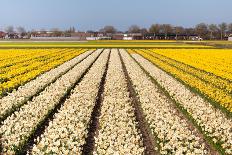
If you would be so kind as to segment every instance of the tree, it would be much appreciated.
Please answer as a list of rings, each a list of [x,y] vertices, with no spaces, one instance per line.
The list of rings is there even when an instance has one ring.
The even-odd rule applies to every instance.
[[[218,31],[218,28],[216,24],[210,24],[208,27],[208,29],[210,33],[210,40],[211,40],[217,37],[215,36]]]
[[[8,33],[14,33],[14,27],[12,26],[8,26],[6,27],[5,28],[5,32]]]
[[[37,31],[34,29],[32,29],[29,33],[30,36],[36,36],[37,35]]]
[[[150,28],[149,29],[150,34],[151,33],[158,34],[160,33],[160,25],[158,24],[152,24]]]
[[[90,33],[94,33],[96,32],[92,30],[88,30],[85,32]]]
[[[52,35],[55,37],[59,37],[62,36],[62,31],[58,28],[52,28],[51,31],[52,31]]]
[[[229,25],[228,23],[228,27],[227,30],[228,28],[228,33],[232,34],[232,23],[230,23]]]
[[[147,34],[148,32],[149,31],[145,28],[141,28],[143,29],[140,29],[140,32],[143,34]]]
[[[66,29],[66,33],[75,33],[76,30],[75,27],[70,27],[67,31]]]
[[[195,35],[196,33],[195,34],[195,29],[193,28],[185,28],[185,30],[184,30],[188,40],[191,35]]]
[[[167,35],[171,33],[172,33],[173,27],[169,24],[162,24],[161,26],[160,24],[160,29],[163,34],[164,32],[165,38],[166,39],[167,39]]]
[[[223,35],[224,37],[227,29],[227,24],[224,22],[218,25],[218,26],[220,30],[221,38],[222,41],[223,39]]]
[[[16,28],[16,32],[22,36],[25,36],[26,34],[26,29],[23,27],[20,26]]]
[[[131,33],[140,33],[141,31],[140,27],[137,25],[133,25],[129,27],[128,32]]]
[[[205,23],[202,23],[198,24],[195,26],[195,30],[196,34],[202,38],[206,39],[207,37],[208,32],[208,28],[206,24]]]
[[[106,26],[98,31],[100,31],[100,32],[113,34],[117,32],[117,29],[113,26],[107,25],[109,26]]]
[[[178,35],[185,33],[184,32],[184,28],[180,26],[176,26],[175,28],[174,26],[174,30],[176,35],[176,40],[178,40]]]

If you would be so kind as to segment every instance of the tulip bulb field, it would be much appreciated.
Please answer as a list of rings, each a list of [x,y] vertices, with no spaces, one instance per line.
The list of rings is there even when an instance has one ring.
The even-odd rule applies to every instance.
[[[124,155],[168,155],[172,154],[179,155],[207,155],[232,154],[232,49],[222,49],[205,46],[187,44],[183,47],[172,45],[165,48],[165,44],[159,48],[144,47],[130,48],[130,44],[124,47],[99,47],[92,45],[88,47],[40,47],[36,48],[28,47],[10,47],[0,49],[0,154],[33,154],[37,155],[48,154],[63,154]]]

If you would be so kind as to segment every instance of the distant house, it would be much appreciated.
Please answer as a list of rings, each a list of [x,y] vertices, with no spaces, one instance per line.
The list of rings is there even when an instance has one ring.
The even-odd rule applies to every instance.
[[[197,36],[193,36],[189,38],[193,41],[202,41],[203,39],[201,37]]]
[[[129,34],[124,34],[123,40],[133,40],[133,37],[128,35]]]
[[[51,37],[51,32],[47,31],[35,31],[31,33],[31,37]]]
[[[90,41],[93,40],[111,40],[111,37],[107,37],[101,36],[103,37],[86,37],[86,40]]]
[[[228,37],[228,41],[232,41],[232,35],[231,33]]]
[[[123,40],[142,40],[143,39],[143,35],[140,33],[130,33],[128,34],[124,34]]]
[[[1,31],[0,32],[0,38],[5,38],[6,34],[5,32]]]
[[[87,37],[90,37],[94,35],[94,34],[86,32],[73,32],[75,33],[71,33],[71,37],[75,37],[80,39],[78,40],[86,40]]]
[[[124,34],[122,33],[117,33],[112,35],[112,40],[123,40]]]
[[[19,34],[15,33],[6,33],[4,38],[7,39],[19,39],[19,37],[20,39]]]

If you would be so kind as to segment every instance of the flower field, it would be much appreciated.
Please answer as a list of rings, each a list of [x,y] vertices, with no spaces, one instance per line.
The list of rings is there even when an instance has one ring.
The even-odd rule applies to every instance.
[[[224,109],[230,113],[232,112],[232,69],[231,65],[232,61],[232,50],[187,50],[183,50],[179,49],[177,50],[138,50],[138,53],[141,54],[153,62],[162,69],[172,74],[179,79],[188,85],[196,89],[209,99],[217,103]]]
[[[84,49],[78,48],[26,48],[0,49],[0,90],[1,94],[0,103],[0,154],[33,154],[37,155],[46,154],[81,154],[108,155],[112,154],[123,155],[141,155],[168,154],[207,155],[232,154],[232,122],[231,118],[232,106],[232,50],[226,49],[196,48],[197,49],[183,48],[162,48],[158,49],[150,48],[129,48],[125,49],[121,48]]]
[[[37,76],[73,58],[87,50],[83,49],[49,49],[51,50],[43,49],[10,49],[8,50],[0,50],[0,96],[6,92],[8,92],[15,88],[20,86],[24,84],[28,81],[35,78]]]

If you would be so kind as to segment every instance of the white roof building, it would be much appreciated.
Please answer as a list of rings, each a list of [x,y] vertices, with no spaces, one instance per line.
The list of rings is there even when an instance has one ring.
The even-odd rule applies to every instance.
[[[228,41],[232,41],[232,34],[230,34],[228,38]]]

